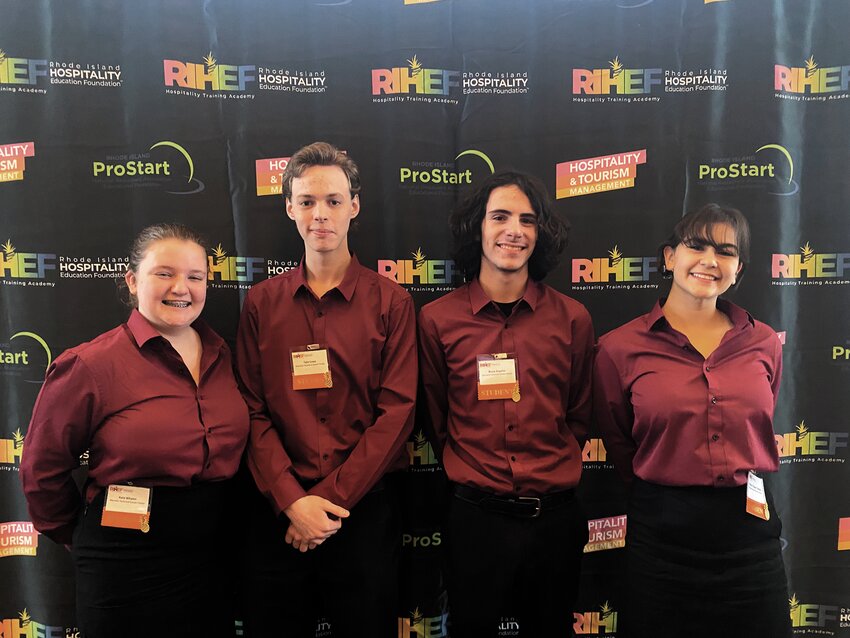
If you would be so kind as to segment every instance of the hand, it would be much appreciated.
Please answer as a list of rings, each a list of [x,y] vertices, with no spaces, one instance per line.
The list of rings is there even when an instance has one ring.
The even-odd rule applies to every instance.
[[[297,500],[283,511],[290,520],[290,525],[286,533],[286,543],[303,552],[315,548],[339,530],[342,524],[342,519],[349,517],[349,511],[321,497],[313,495],[308,495]]]

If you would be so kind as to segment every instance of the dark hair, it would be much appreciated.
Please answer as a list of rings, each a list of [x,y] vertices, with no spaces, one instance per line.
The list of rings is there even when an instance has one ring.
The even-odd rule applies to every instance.
[[[208,244],[199,233],[184,225],[173,223],[159,223],[147,227],[138,233],[131,246],[128,258],[128,272],[137,273],[140,264],[153,244],[162,240],[175,239],[195,243],[203,249],[205,254],[208,250]],[[138,308],[138,298],[130,292],[123,277],[117,282],[121,291],[126,290],[126,304],[134,308]]]
[[[661,244],[658,250],[660,271],[666,273],[664,250],[669,247],[675,250],[678,245],[688,240],[698,240],[702,243],[714,247],[717,251],[719,247],[713,236],[714,227],[719,224],[729,225],[735,233],[740,267],[735,283],[729,288],[735,288],[740,281],[749,261],[750,239],[750,231],[748,222],[744,216],[739,210],[714,203],[709,203],[697,210],[687,214],[676,224],[670,237]]]
[[[491,175],[461,203],[458,209],[450,216],[449,225],[455,240],[454,260],[468,281],[477,276],[480,268],[482,250],[481,241],[481,229],[490,195],[497,187],[516,186],[527,196],[537,217],[538,233],[535,248],[528,262],[530,278],[540,281],[557,265],[559,255],[567,245],[569,234],[569,224],[554,214],[550,197],[543,183],[532,175],[514,171],[500,171]]]
[[[349,184],[350,195],[353,199],[361,190],[359,170],[356,164],[349,156],[327,142],[315,142],[298,150],[290,159],[284,171],[282,181],[282,191],[285,199],[290,199],[292,195],[292,180],[301,177],[308,168],[315,166],[338,166],[345,174]]]

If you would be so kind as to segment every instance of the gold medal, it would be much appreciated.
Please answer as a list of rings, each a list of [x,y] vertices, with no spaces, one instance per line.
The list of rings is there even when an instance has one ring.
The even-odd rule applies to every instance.
[[[513,402],[517,403],[521,400],[521,396],[518,381],[514,386],[513,392],[512,393],[511,398]]]
[[[329,388],[333,387],[332,386],[332,380],[330,371],[326,371],[328,372],[324,372],[324,387]]]
[[[765,503],[764,506],[764,519],[769,521],[770,517],[770,512],[767,503]]]
[[[141,518],[140,527],[139,529],[144,533],[148,533],[150,530],[149,515],[143,515]]]

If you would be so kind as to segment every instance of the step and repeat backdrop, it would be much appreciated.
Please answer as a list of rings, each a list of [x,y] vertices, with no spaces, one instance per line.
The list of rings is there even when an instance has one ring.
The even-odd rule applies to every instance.
[[[128,314],[115,291],[133,235],[148,223],[177,220],[201,230],[212,244],[206,319],[232,343],[242,299],[253,284],[297,266],[302,242],[283,210],[279,179],[290,155],[305,143],[325,139],[345,150],[359,163],[363,180],[361,224],[351,242],[361,262],[408,289],[419,307],[459,285],[446,218],[461,197],[495,169],[514,168],[540,175],[572,229],[571,244],[546,282],[587,305],[599,335],[648,310],[663,291],[655,249],[683,213],[712,201],[739,208],[753,225],[752,261],[733,300],[776,329],[784,343],[785,372],[775,422],[780,471],[768,479],[784,522],[783,543],[789,579],[789,611],[796,635],[850,637],[850,391],[850,38],[850,3],[813,0],[467,0],[376,0],[65,2],[0,2],[0,584],[0,636],[64,638],[76,635],[72,567],[66,551],[32,530],[17,476],[30,414],[47,366],[60,352],[119,324]],[[448,602],[439,564],[445,479],[420,418],[407,447],[411,465],[406,481],[399,637],[446,638]],[[581,495],[590,520],[581,595],[573,614],[578,635],[620,635],[621,570],[628,526],[624,492],[597,433],[585,445]],[[498,632],[519,637],[523,630],[507,608]],[[333,636],[330,624],[319,619],[316,635]],[[149,618],[151,637],[169,634]],[[226,550],[238,561],[239,541]]]

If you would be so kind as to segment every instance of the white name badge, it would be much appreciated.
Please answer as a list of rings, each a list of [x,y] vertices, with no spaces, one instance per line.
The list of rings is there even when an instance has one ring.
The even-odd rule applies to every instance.
[[[746,512],[764,520],[769,520],[770,516],[770,512],[767,504],[764,486],[763,479],[755,474],[751,470],[748,475],[746,502]]]
[[[333,387],[329,361],[329,349],[318,344],[312,344],[296,348],[291,351],[292,386],[294,390],[323,389]]]
[[[146,533],[150,530],[150,518],[152,489],[145,487],[112,484],[108,486],[101,519],[101,525],[105,526],[139,530]]]
[[[516,357],[513,353],[494,353],[477,355],[477,392],[478,400],[487,400],[510,399],[516,402],[520,401],[520,395]]]

